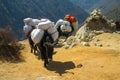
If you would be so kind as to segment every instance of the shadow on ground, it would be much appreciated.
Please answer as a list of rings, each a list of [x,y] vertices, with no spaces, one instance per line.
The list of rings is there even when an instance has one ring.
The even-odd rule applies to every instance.
[[[52,62],[51,62],[47,68],[48,70],[52,71],[56,71],[56,74],[57,72],[60,76],[61,75],[65,73],[69,73],[74,74],[74,73],[66,71],[67,70],[74,69],[75,68],[75,64],[71,61],[65,62],[54,61]]]

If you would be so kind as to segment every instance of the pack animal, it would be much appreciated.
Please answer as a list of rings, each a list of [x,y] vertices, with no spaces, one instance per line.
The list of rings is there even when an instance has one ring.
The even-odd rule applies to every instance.
[[[43,37],[40,42],[41,43],[37,44],[38,47],[41,53],[41,56],[44,61],[44,67],[47,67],[50,61],[52,61],[52,58],[54,50],[54,42],[50,34],[46,31],[45,30]]]

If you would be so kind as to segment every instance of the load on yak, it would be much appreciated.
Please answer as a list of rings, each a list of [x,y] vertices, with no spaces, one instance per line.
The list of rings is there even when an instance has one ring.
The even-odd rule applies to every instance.
[[[35,54],[37,53],[35,52],[37,49],[38,48],[40,52],[39,54],[39,58],[41,54],[41,56],[44,61],[44,65],[45,67],[49,65],[47,64],[52,60],[52,56],[54,51],[54,45],[56,44],[55,42],[57,41],[58,37],[58,32],[56,28],[55,26],[54,28],[54,22],[53,22],[48,19],[39,19],[41,20],[37,19],[28,18],[24,19],[25,27],[24,25],[23,30],[27,37],[28,37],[31,48],[31,52],[33,52],[33,49]]]
[[[68,37],[74,34],[78,28],[78,23],[77,19],[73,16],[69,14],[65,15],[65,18],[64,19],[60,19],[56,22],[55,26],[57,29],[59,33],[59,37],[62,36]]]

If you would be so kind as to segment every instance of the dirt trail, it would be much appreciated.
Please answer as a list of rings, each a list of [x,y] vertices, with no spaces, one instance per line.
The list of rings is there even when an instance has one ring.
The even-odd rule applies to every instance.
[[[93,46],[96,44],[98,45],[102,45],[102,47],[104,47],[114,49],[118,51],[120,51],[120,34],[113,33],[115,34],[109,33],[103,33],[103,34],[96,36],[96,38],[89,43]]]
[[[95,47],[91,47],[77,46],[71,49],[57,48],[55,48],[56,54],[54,54],[53,59],[54,59],[52,63],[51,62],[49,66],[47,69],[43,67],[43,61],[39,60],[38,60],[36,56],[30,53],[30,49],[27,41],[24,41],[21,43],[25,45],[25,49],[21,51],[22,53],[23,58],[24,56],[25,61],[18,63],[4,63],[0,62],[0,80],[120,80],[120,52],[118,52],[118,51],[106,48]]]

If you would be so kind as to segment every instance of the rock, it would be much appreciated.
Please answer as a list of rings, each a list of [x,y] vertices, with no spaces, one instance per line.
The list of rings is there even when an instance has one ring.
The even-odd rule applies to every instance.
[[[72,36],[68,37],[68,39],[66,41],[67,45],[71,45],[75,40],[75,37],[73,36]]]
[[[70,46],[71,45],[64,45],[63,48],[68,49]]]
[[[96,42],[94,45],[97,46]]]
[[[116,33],[120,34],[120,31],[116,31]]]
[[[96,38],[96,42],[99,42],[101,40],[97,39]]]
[[[90,46],[88,42],[81,42],[81,45],[86,46]]]
[[[101,44],[97,45],[100,47],[103,47],[103,45]]]
[[[76,43],[72,43],[69,48],[71,48],[77,45]]]
[[[113,21],[106,19],[106,17],[102,14],[101,10],[97,9],[96,9],[92,11],[90,15],[86,20],[84,25],[79,29],[75,36],[77,38],[81,40],[82,41],[86,41],[87,42],[92,40],[94,36],[95,37],[97,35],[101,34],[105,32],[111,32],[115,30],[115,23],[113,23]]]

